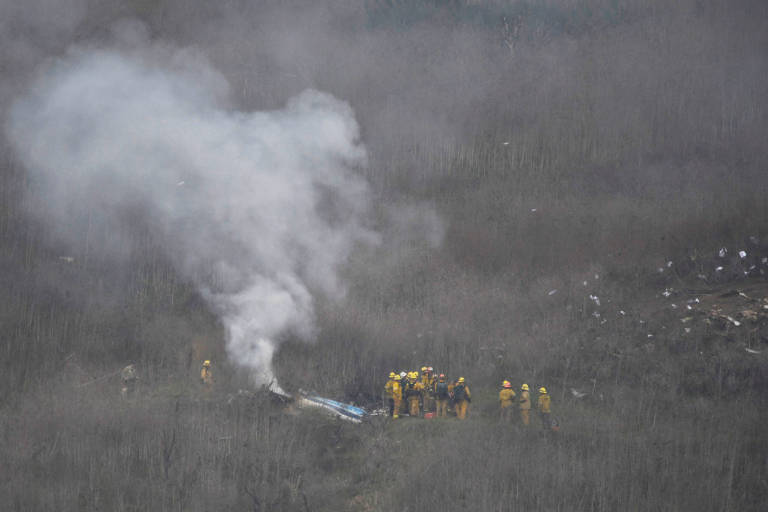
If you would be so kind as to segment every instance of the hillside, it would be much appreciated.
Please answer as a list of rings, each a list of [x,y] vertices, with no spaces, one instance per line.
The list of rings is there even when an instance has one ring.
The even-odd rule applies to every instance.
[[[0,378],[0,498],[9,510],[359,511],[420,510],[761,510],[768,499],[768,403],[768,180],[766,174],[768,7],[759,1],[556,0],[462,1],[205,2],[194,0],[36,0],[0,6],[0,335],[3,339]],[[425,366],[468,381],[473,393],[468,420],[370,417],[359,426],[306,409],[268,390],[307,391],[378,411],[388,373]],[[499,422],[498,390],[504,379],[549,389],[559,432]],[[133,363],[138,377],[135,397],[121,398],[121,370]],[[210,389],[200,383],[201,365],[208,359],[214,376]]]

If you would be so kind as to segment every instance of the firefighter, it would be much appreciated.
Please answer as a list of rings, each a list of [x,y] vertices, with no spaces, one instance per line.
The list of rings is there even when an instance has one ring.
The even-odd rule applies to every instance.
[[[418,381],[418,372],[414,371],[408,375],[408,380],[405,387],[405,395],[408,405],[408,412],[410,417],[418,417],[420,414],[420,407],[419,403],[421,396],[421,391],[423,387],[420,381]]]
[[[519,405],[521,416],[522,423],[526,426],[530,424],[530,412],[531,406],[529,390],[529,386],[525,383],[521,387],[521,392]]]
[[[545,387],[541,387],[539,390],[539,394],[537,402],[537,408],[539,412],[541,419],[543,427],[546,430],[552,428],[551,415],[551,401],[549,396]]]
[[[453,398],[457,417],[462,420],[467,418],[469,402],[471,402],[471,395],[470,390],[465,381],[465,377],[460,377],[453,388]]]
[[[390,372],[388,380],[385,385],[384,389],[384,393],[385,403],[388,408],[389,416],[393,416],[394,406],[394,402],[393,398],[392,389],[395,379],[396,374],[394,372]]]
[[[399,374],[401,378],[400,380],[401,394],[400,410],[399,413],[401,415],[407,413],[407,401],[405,398],[405,389],[407,382],[407,378],[410,372],[402,371]]]
[[[202,366],[201,371],[201,375],[200,379],[202,384],[207,388],[211,387],[213,383],[213,380],[211,368],[211,364],[210,360],[205,360]]]
[[[451,390],[444,374],[440,374],[435,386],[435,396],[437,417],[447,417],[448,402],[450,397]]]
[[[402,395],[401,376],[397,373],[393,378],[392,385],[392,390],[393,412],[392,416],[394,420],[399,418],[400,410],[402,399]]]
[[[422,367],[421,386],[422,384],[422,409],[424,413],[433,412],[434,408],[434,397],[435,379],[431,367],[425,367]]]
[[[124,400],[132,397],[135,395],[138,378],[134,364],[130,364],[121,370],[121,395]]]
[[[513,408],[512,407],[514,399],[516,395],[509,380],[504,380],[502,384],[502,388],[499,392],[500,408],[500,416],[502,420],[508,423],[511,421]]]

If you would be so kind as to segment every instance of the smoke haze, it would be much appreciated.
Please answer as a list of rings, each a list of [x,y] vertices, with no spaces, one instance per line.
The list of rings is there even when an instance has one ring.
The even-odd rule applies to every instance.
[[[367,184],[354,171],[366,162],[366,152],[360,142],[357,124],[350,106],[325,93],[308,89],[288,101],[283,109],[265,112],[241,112],[228,109],[228,82],[194,51],[146,44],[139,28],[125,25],[117,31],[122,50],[75,48],[41,72],[29,94],[13,105],[7,127],[9,139],[40,187],[41,207],[60,233],[70,233],[72,222],[86,213],[112,229],[117,240],[126,215],[138,215],[181,273],[196,284],[213,310],[219,314],[227,331],[229,356],[238,364],[250,368],[257,384],[273,381],[270,363],[277,338],[287,330],[307,340],[313,338],[313,292],[339,299],[345,291],[336,271],[358,243],[376,243],[377,235],[366,227],[369,194]]]

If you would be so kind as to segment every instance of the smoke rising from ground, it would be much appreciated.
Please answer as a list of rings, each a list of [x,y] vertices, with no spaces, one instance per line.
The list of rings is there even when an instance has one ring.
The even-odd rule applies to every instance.
[[[358,138],[358,127],[350,106],[327,94],[309,89],[290,100],[282,109],[265,112],[240,112],[227,109],[227,81],[194,51],[144,46],[136,30],[124,28],[129,50],[74,49],[42,71],[28,95],[13,105],[7,126],[9,139],[40,187],[46,210],[60,231],[66,233],[74,219],[86,212],[113,227],[117,238],[123,217],[136,212],[182,274],[195,282],[228,331],[228,351],[233,361],[252,370],[257,384],[273,381],[270,363],[277,339],[286,330],[310,340],[313,334],[313,293],[318,292],[339,299],[345,291],[336,271],[358,243],[376,243],[378,236],[365,226],[369,202],[368,186],[353,170],[366,162],[366,153]]]

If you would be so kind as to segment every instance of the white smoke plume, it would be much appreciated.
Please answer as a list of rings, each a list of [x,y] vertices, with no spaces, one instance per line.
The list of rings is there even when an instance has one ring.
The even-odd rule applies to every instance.
[[[195,52],[162,48],[134,48],[127,50],[75,49],[43,70],[32,88],[12,107],[6,128],[16,152],[40,186],[49,213],[58,219],[63,232],[73,211],[88,207],[109,218],[137,209],[179,272],[196,283],[213,310],[219,314],[227,331],[229,357],[251,371],[257,384],[272,382],[271,358],[280,334],[288,330],[309,339],[313,334],[313,292],[339,298],[345,292],[337,271],[358,243],[376,243],[378,235],[366,227],[369,199],[367,183],[354,172],[367,159],[351,107],[329,95],[310,89],[291,99],[281,111],[241,112],[227,108],[227,81]]]

